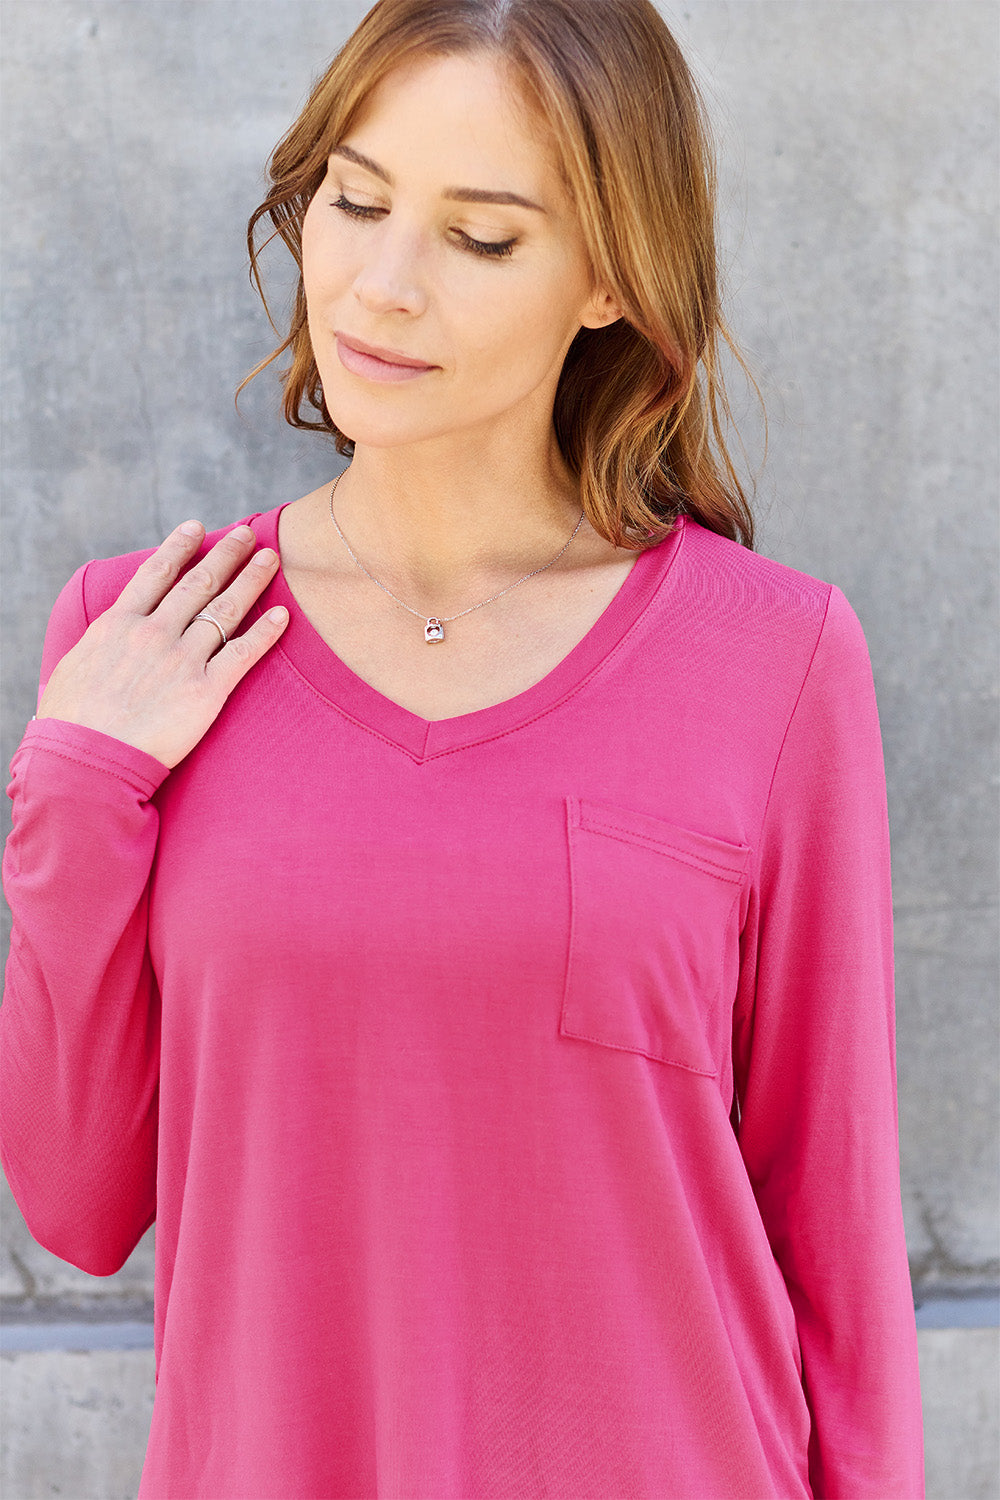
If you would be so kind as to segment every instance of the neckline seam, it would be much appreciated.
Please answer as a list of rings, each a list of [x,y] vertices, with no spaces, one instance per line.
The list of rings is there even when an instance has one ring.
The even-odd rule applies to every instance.
[[[283,648],[280,639],[273,649],[300,683],[322,704],[356,727],[364,730],[386,745],[401,751],[418,764],[431,757],[422,752],[417,752],[398,740],[394,739],[378,728],[353,714],[341,704],[322,691],[317,685],[312,682]],[[425,730],[424,742],[426,745],[427,735]],[[424,721],[428,724],[434,721]],[[396,708],[401,706],[393,704]]]
[[[366,691],[376,694],[385,706],[385,712],[407,715],[413,722],[416,741],[418,727],[423,748],[419,751],[349,710],[315,683],[288,653],[280,639],[272,649],[278,653],[297,679],[308,688],[313,697],[353,725],[364,730],[382,743],[400,751],[418,765],[498,740],[528,727],[567,703],[618,657],[645,618],[672,574],[684,541],[687,518],[681,518],[685,523],[678,526],[673,553],[656,585],[614,645],[581,676],[555,698],[536,709],[527,711],[526,716],[489,731],[473,732],[470,737],[429,752],[426,748],[438,724],[446,724],[466,716],[458,715],[439,720],[427,720],[382,694],[357,674],[353,674]],[[520,694],[469,713],[485,715],[504,708]],[[274,530],[276,539],[281,512],[288,501],[275,508]],[[544,682],[543,678],[523,691],[529,693]],[[260,602],[255,600],[252,613],[260,612]],[[284,590],[292,594],[282,574]],[[263,518],[266,513],[258,512],[252,519]],[[569,654],[584,643],[585,635]],[[632,577],[637,560],[626,581]],[[560,668],[569,657],[563,657]]]
[[[611,649],[559,697],[525,718],[488,734],[425,754],[422,759],[429,760],[499,739],[529,726],[565,704],[580,692],[624,650],[630,638],[643,621],[671,574],[682,544],[686,527],[681,527],[674,553],[656,586],[645,603]],[[428,738],[434,723],[448,721],[425,721],[428,725]]]

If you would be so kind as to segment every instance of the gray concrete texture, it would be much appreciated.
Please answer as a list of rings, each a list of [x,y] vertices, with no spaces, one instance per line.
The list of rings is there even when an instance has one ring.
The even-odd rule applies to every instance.
[[[759,477],[760,550],[841,586],[859,613],[871,649],[883,723],[894,852],[901,1146],[907,1233],[917,1286],[951,1292],[995,1283],[997,1268],[996,780],[997,312],[997,5],[966,0],[743,0],[694,0],[661,9],[694,63],[716,126],[721,158],[721,223],[731,324],[755,371],[769,412],[769,458]],[[244,222],[261,195],[264,162],[318,73],[369,6],[345,0],[3,0],[3,22],[4,656],[3,762],[6,766],[33,708],[42,632],[56,593],[81,560],[154,544],[188,514],[215,526],[306,492],[340,467],[330,444],[281,423],[276,378],[264,375],[233,409],[234,385],[274,342],[245,274]],[[151,1232],[119,1275],[98,1281],[57,1260],[32,1242],[8,1196],[3,1203],[0,1289],[13,1309],[55,1316],[102,1299],[145,1308],[151,1294]],[[737,380],[733,395],[752,469],[760,466],[763,433],[753,401]],[[978,1353],[961,1375],[934,1375],[936,1390],[985,1379]],[[955,1371],[970,1345],[964,1331],[939,1368]],[[280,310],[289,280],[273,258]]]

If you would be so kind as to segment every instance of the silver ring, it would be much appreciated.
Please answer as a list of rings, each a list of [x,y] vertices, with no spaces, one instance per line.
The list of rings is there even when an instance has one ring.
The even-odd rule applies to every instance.
[[[207,611],[203,611],[195,615],[190,623],[194,623],[194,620],[203,619],[213,624],[220,633],[223,647],[227,643],[228,637],[222,625]]]

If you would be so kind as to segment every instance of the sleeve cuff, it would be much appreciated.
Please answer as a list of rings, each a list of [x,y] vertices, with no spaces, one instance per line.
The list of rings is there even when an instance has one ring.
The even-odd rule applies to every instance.
[[[172,769],[151,755],[113,736],[79,724],[54,718],[33,716],[27,727],[19,748],[23,750],[43,750],[98,771],[102,771],[126,781],[148,796],[152,796]]]

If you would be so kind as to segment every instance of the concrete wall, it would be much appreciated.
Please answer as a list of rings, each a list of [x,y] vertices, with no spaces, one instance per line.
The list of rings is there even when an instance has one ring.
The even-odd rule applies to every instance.
[[[842,586],[862,618],[871,648],[883,720],[894,848],[901,1139],[908,1237],[919,1296],[984,1289],[997,1279],[995,732],[997,23],[996,4],[921,0],[680,0],[662,9],[695,62],[719,130],[731,324],[750,354],[769,409],[771,451],[759,484],[763,551]],[[302,103],[310,81],[368,6],[344,0],[3,0],[3,39],[5,643],[2,759],[6,766],[32,710],[43,626],[57,590],[81,560],[153,544],[189,513],[214,526],[308,491],[336,468],[331,447],[280,423],[274,379],[263,377],[233,412],[232,389],[272,340],[247,281],[242,228],[261,191],[263,160]],[[4,1495],[130,1493],[148,1411],[148,1355],[136,1350],[64,1353],[39,1348],[5,1356],[1,1371],[10,1427]],[[995,1338],[989,1331],[939,1328],[922,1332],[935,1497],[968,1500],[996,1492]],[[57,1261],[30,1241],[8,1196],[4,1201],[0,1287],[13,1320],[149,1316],[152,1232],[120,1275],[99,1282]],[[737,387],[751,461],[760,459],[759,420]],[[32,1447],[31,1412],[51,1436]]]

